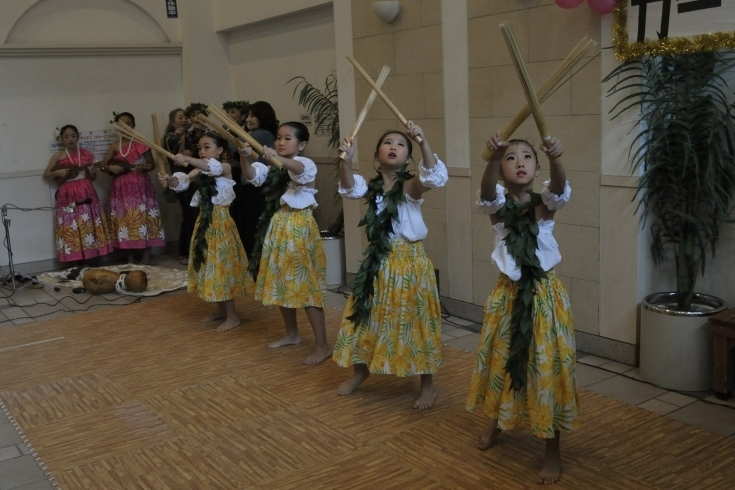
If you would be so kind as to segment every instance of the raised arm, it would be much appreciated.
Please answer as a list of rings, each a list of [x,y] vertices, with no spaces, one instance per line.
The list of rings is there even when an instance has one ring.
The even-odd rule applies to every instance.
[[[505,151],[508,146],[508,142],[501,140],[501,130],[497,130],[487,142],[487,147],[493,151],[493,156],[487,163],[481,182],[480,193],[480,198],[485,201],[491,202],[496,200],[496,187],[499,177],[501,161]]]
[[[340,167],[341,187],[345,189],[352,189],[355,185],[354,175],[351,166],[353,157],[355,152],[354,142],[351,138],[346,137],[338,149],[346,154],[344,159],[342,159]]]
[[[557,159],[563,155],[563,146],[560,140],[556,137],[552,137],[548,142],[541,146],[541,150],[549,157],[550,167],[550,177],[549,190],[558,196],[562,195],[564,192],[566,184],[566,176],[564,168],[561,161]]]
[[[432,151],[427,138],[422,129],[411,121],[408,121],[407,128],[409,136],[415,141],[421,140],[419,147],[422,155],[422,159],[418,166],[419,170],[419,178],[415,178],[411,179],[406,182],[406,191],[408,195],[415,199],[420,199],[422,194],[434,188],[441,187],[445,185],[448,179],[448,174],[445,165],[439,161]]]

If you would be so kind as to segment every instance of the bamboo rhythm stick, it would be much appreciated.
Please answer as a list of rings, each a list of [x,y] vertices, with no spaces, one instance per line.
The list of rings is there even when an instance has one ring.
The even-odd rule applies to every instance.
[[[244,139],[259,155],[263,155],[263,146],[249,134],[238,125],[225,113],[217,107],[210,104],[207,108],[208,112],[230,128],[234,132],[240,137]],[[269,161],[278,168],[282,168],[282,162],[275,156],[269,159]]]
[[[504,22],[500,27],[517,71],[532,113],[541,137],[547,143],[550,139],[550,135],[544,115],[541,110],[538,98],[531,81],[521,52],[516,40],[511,26],[509,22]],[[552,158],[552,163],[558,163],[558,159]]]
[[[585,37],[578,44],[541,88],[539,90],[537,94],[538,99],[542,103],[551,95],[552,91],[567,73],[586,53],[591,48],[597,44],[594,40]],[[507,140],[515,132],[531,113],[531,106],[528,104],[502,129],[501,136],[503,140]],[[486,148],[481,155],[482,160],[489,161],[494,153],[490,148]]]
[[[231,143],[236,145],[240,148],[244,148],[246,144],[238,139],[226,130],[207,117],[202,114],[199,114],[198,119],[203,123],[210,127],[224,138]],[[259,158],[259,154],[253,150],[251,155],[255,158]]]
[[[118,121],[115,125],[117,130],[122,134],[132,139],[137,140],[147,146],[152,150],[154,150],[163,155],[173,160],[175,156],[158,145],[152,142],[130,127],[124,123]],[[183,166],[187,166],[187,164]]]
[[[155,113],[151,113],[153,129],[154,137],[155,142],[162,142],[159,131],[159,127],[157,121],[157,116]],[[159,174],[164,175],[166,174],[165,170],[164,163],[160,156],[157,155],[153,158],[156,160]]]
[[[377,95],[376,90],[371,90],[370,94],[361,111],[349,136],[349,140],[353,140],[356,136],[363,122]],[[381,88],[387,77],[390,71],[390,65],[383,65],[381,72],[377,80],[376,85]],[[339,156],[340,160],[344,160],[346,156],[346,152],[341,152]]]
[[[375,92],[386,104],[389,108],[404,126],[407,127],[408,123],[407,119],[403,116],[397,108],[375,83],[367,73],[359,64],[352,55],[347,55],[348,60],[352,63],[355,68],[365,79]],[[419,144],[423,141],[421,137],[416,137],[415,139]]]

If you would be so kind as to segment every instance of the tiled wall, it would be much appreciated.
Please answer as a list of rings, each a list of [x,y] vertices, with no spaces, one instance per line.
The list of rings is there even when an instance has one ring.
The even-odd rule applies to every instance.
[[[556,6],[552,0],[468,0],[469,32],[469,83],[471,143],[472,155],[479,155],[487,138],[495,129],[503,127],[525,105],[525,98],[498,26],[505,21],[511,22],[535,87],[539,88],[584,35],[600,41],[600,19],[584,6],[568,11]],[[557,214],[557,224],[555,232],[564,260],[556,269],[569,291],[572,299],[576,330],[598,335],[600,195],[600,66],[598,45],[577,65],[576,69],[589,62],[583,69],[554,93],[543,105],[551,132],[565,143],[564,165],[573,191],[571,204]],[[493,245],[493,236],[488,217],[474,213],[472,222],[473,246],[473,302],[482,305],[498,277],[490,257]],[[540,139],[532,120],[527,120],[514,136],[528,139],[538,147]],[[473,188],[478,190],[485,164],[478,158],[472,161]],[[548,176],[548,162],[542,159],[542,172],[536,186],[537,191]]]
[[[511,21],[534,83],[538,88],[585,35],[600,41],[600,18],[584,6],[573,10],[562,10],[551,0],[467,0],[468,18],[470,153],[476,156],[471,162],[473,192],[466,197],[474,202],[474,190],[478,189],[485,165],[479,156],[491,131],[504,126],[525,105],[525,98],[499,29],[501,22]],[[572,296],[576,327],[579,331],[598,334],[600,203],[600,66],[598,45],[575,68],[587,65],[554,93],[543,106],[550,128],[565,144],[564,164],[573,189],[572,203],[557,214],[556,236],[565,259],[556,269]],[[352,0],[354,55],[375,79],[384,63],[393,68],[384,88],[405,116],[423,126],[435,151],[443,156],[445,127],[443,106],[442,33],[440,0],[402,0],[403,10],[398,19],[389,25],[384,24],[371,12],[372,0]],[[424,245],[436,267],[440,269],[442,295],[448,296],[447,254],[464,252],[447,237],[447,221],[457,217],[448,216],[445,189],[427,193],[423,211],[430,234]],[[488,217],[475,213],[472,206],[472,278],[472,303],[483,304],[498,277],[490,256],[494,241]],[[372,175],[372,157],[377,138],[386,129],[400,126],[385,105],[378,99],[361,131],[358,140],[360,172]],[[538,145],[541,141],[530,119],[515,134]],[[369,85],[357,74],[356,79],[356,107],[358,111],[369,93]],[[542,174],[536,189],[548,175],[548,163],[542,161]]]
[[[441,0],[402,0],[403,11],[392,24],[384,24],[372,13],[371,0],[352,0],[354,56],[370,75],[376,80],[383,64],[390,64],[391,72],[383,87],[384,92],[406,117],[422,127],[432,148],[441,158],[444,154],[444,121],[442,55]],[[429,233],[424,245],[435,267],[440,270],[440,288],[443,295],[448,289],[447,253],[447,213],[445,188],[426,193],[422,209]],[[382,101],[377,99],[358,135],[359,172],[366,177],[373,176],[373,157],[378,138],[386,129],[402,129],[399,122]],[[356,73],[356,111],[360,110],[370,91],[369,85]],[[414,156],[420,158],[420,151],[415,147]]]

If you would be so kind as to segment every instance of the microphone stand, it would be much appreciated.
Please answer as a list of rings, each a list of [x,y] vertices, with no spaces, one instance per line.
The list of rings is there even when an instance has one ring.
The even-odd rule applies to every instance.
[[[24,288],[29,285],[37,285],[41,283],[37,278],[26,275],[27,274],[17,273],[14,266],[13,255],[10,237],[10,229],[11,221],[8,216],[8,204],[4,204],[0,209],[0,213],[5,231],[5,237],[4,244],[8,253],[8,261],[9,273],[4,277],[0,283],[0,287],[5,287],[9,282],[12,286],[13,294],[19,290]],[[65,208],[47,207],[26,209],[11,205],[10,209],[23,210],[21,211],[40,210],[61,211],[70,212],[79,205],[91,204],[91,200],[84,200],[79,202],[75,202]],[[19,287],[16,283],[16,275],[26,283]]]
[[[40,282],[34,277],[23,274],[18,274],[21,279],[28,281],[27,283],[19,287],[16,285],[16,271],[14,266],[12,248],[10,238],[10,227],[11,221],[8,216],[8,209],[7,205],[3,205],[0,211],[5,232],[5,246],[8,252],[8,262],[9,272],[2,280],[0,287],[4,287],[6,284],[11,283],[13,294],[18,290],[23,288],[30,284],[36,285]]]

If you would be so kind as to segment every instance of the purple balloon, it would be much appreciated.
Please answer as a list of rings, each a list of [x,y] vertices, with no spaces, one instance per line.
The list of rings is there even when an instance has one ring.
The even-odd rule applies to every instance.
[[[587,0],[590,8],[595,12],[600,15],[605,15],[611,13],[614,9],[616,4],[616,0]]]
[[[555,3],[560,7],[566,9],[571,9],[576,7],[580,5],[584,0],[555,0]]]

